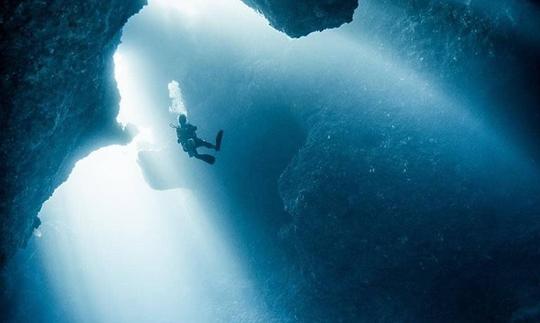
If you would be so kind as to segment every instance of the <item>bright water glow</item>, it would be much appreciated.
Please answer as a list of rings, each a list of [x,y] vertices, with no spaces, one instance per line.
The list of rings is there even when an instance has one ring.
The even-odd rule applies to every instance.
[[[126,147],[113,146],[99,150],[78,163],[68,182],[59,189],[41,212],[43,237],[40,242],[50,279],[55,287],[61,304],[65,304],[73,322],[203,322],[215,320],[213,309],[224,304],[237,306],[229,310],[252,318],[261,317],[251,283],[242,271],[237,258],[229,246],[226,237],[215,227],[195,194],[187,190],[155,191],[146,186],[136,163],[136,151],[133,144]]]

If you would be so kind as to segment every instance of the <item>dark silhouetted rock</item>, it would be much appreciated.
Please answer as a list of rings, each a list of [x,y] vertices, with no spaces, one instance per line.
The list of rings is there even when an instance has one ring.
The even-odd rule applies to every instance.
[[[315,31],[321,31],[328,28],[335,28],[352,21],[353,14],[358,5],[358,0],[304,0],[300,1],[278,0],[242,0],[247,4],[262,13],[268,20],[272,26],[278,30],[282,31],[292,37],[301,37]]]
[[[0,94],[1,111],[0,120],[0,168],[2,172],[0,183],[0,266],[19,247],[24,245],[39,221],[36,217],[43,203],[68,176],[76,161],[96,148],[106,144],[126,142],[128,138],[115,122],[119,99],[114,78],[112,56],[119,42],[121,29],[129,17],[142,8],[144,1],[8,1],[2,3],[0,11],[1,32],[0,37]]]

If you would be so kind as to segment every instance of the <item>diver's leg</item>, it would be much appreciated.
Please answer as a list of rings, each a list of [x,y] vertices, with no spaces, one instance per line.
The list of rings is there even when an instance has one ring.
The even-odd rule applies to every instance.
[[[206,162],[210,164],[214,164],[215,162],[215,157],[211,155],[205,154],[200,154],[196,152],[194,152],[196,153],[192,156],[198,159]]]
[[[212,149],[215,149],[216,147],[216,146],[210,143],[199,138],[195,138],[195,142],[196,148],[200,147],[204,147]]]
[[[210,155],[204,154],[199,154],[196,147],[197,147],[197,141],[192,139],[188,140],[186,145],[185,150],[188,153],[189,157],[194,157],[198,159],[206,162],[210,164],[214,164],[215,160],[215,157]]]
[[[216,140],[215,149],[217,151],[219,151],[221,147],[221,144],[223,136],[223,130],[220,130],[216,136]]]

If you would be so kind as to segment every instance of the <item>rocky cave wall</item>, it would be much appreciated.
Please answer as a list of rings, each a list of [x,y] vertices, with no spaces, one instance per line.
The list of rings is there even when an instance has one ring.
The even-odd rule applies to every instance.
[[[128,140],[115,121],[119,99],[114,78],[112,56],[120,39],[120,32],[127,19],[143,7],[145,1],[117,1],[8,1],[2,3],[0,13],[1,32],[0,37],[1,73],[1,110],[0,167],[2,171],[0,186],[1,193],[0,216],[0,266],[20,247],[24,246],[39,221],[36,216],[42,204],[68,176],[75,162],[94,149],[113,142],[122,143]]]
[[[531,174],[526,166],[508,158],[506,150],[486,142],[478,131],[449,118],[431,122],[421,117],[414,120],[394,109],[386,116],[373,112],[361,116],[353,107],[324,112],[314,118],[305,143],[282,174],[279,181],[280,193],[287,211],[292,217],[291,223],[282,229],[282,238],[295,250],[303,282],[305,302],[312,305],[301,312],[308,315],[307,320],[358,322],[368,321],[395,322],[399,320],[417,322],[510,322],[512,318],[538,302],[536,283],[540,277],[536,272],[540,263],[538,219],[540,212],[540,177]],[[448,123],[459,129],[459,135],[447,128]],[[537,314],[528,314],[527,319],[538,320]]]

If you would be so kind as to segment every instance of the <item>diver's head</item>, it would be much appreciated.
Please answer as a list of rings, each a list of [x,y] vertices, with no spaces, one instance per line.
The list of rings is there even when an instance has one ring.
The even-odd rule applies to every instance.
[[[187,120],[187,118],[185,114],[180,114],[178,117],[178,121],[181,126],[184,126],[186,124]]]

